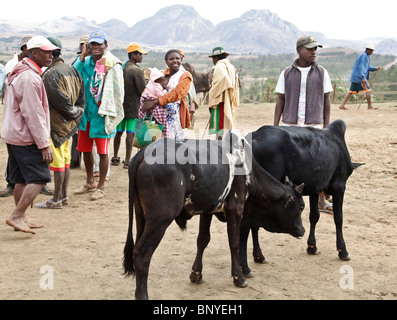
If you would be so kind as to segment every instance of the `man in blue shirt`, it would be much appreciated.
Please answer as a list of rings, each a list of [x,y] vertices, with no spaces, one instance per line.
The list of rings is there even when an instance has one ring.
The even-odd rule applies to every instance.
[[[372,55],[375,49],[375,45],[370,44],[366,46],[366,51],[361,54],[357,59],[353,68],[351,78],[351,85],[350,89],[339,108],[343,110],[349,110],[344,106],[349,99],[352,94],[366,93],[366,97],[368,104],[368,110],[374,110],[378,109],[372,106],[371,95],[372,90],[368,82],[369,78],[369,72],[378,71],[380,67],[375,68],[370,66],[370,60],[369,56]]]

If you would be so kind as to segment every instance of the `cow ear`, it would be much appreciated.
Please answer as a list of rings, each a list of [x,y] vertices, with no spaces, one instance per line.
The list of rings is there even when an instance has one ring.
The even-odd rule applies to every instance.
[[[290,194],[287,198],[287,200],[285,204],[285,208],[287,209],[291,207],[292,203],[296,200],[296,197],[291,195]]]
[[[296,187],[295,189],[299,194],[303,195],[303,190],[305,185],[303,182],[302,184]]]

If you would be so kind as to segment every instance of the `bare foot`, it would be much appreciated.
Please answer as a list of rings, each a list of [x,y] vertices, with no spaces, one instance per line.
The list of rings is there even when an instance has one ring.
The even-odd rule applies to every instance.
[[[344,106],[340,105],[342,106],[339,106],[339,109],[344,110],[350,110],[348,109]]]
[[[6,222],[9,226],[13,227],[15,231],[22,231],[22,232],[35,234],[35,232],[26,224],[22,218],[16,219],[15,219],[10,218],[6,220]]]
[[[34,229],[42,228],[45,226],[41,224],[37,224],[30,222],[26,217],[24,220],[25,224],[26,223],[29,228]]]
[[[379,108],[371,106],[367,108],[369,109],[367,110],[376,110]]]

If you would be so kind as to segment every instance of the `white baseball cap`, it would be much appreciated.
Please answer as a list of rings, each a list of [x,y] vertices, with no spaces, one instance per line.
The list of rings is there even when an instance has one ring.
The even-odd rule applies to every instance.
[[[60,49],[60,48],[54,45],[46,38],[42,36],[33,36],[27,43],[27,49],[30,50],[36,48],[38,48],[45,51],[51,51],[55,50]]]
[[[375,45],[373,44],[367,44],[366,49],[375,50]]]

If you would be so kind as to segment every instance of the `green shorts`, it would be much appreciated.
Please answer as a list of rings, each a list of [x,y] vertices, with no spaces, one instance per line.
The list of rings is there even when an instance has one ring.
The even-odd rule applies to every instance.
[[[135,133],[135,126],[136,118],[124,118],[118,125],[116,129],[118,133],[119,132],[123,132],[125,131],[128,133]]]

